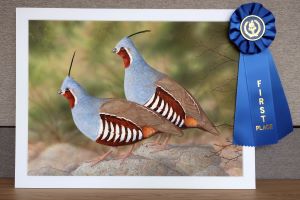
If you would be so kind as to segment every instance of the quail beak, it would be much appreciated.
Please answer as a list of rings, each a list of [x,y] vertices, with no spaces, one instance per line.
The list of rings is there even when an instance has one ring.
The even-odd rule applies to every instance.
[[[59,95],[63,95],[64,93],[64,91],[60,90],[57,92]]]
[[[112,51],[112,53],[117,53],[118,52],[117,48],[113,48]]]

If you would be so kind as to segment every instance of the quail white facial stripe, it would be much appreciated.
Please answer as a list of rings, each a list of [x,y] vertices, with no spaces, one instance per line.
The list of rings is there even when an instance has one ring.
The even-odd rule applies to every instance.
[[[138,130],[138,140],[141,140],[143,138],[143,134],[142,134],[141,130]]]
[[[125,138],[126,132],[125,128],[126,127],[122,126],[121,131],[121,135],[120,142],[123,142]]]
[[[154,100],[155,94],[153,94],[151,98],[144,106],[148,107],[152,102]]]
[[[131,64],[133,60],[132,56],[130,52],[126,47],[125,49],[126,51],[129,56],[130,60],[130,64]]]
[[[167,103],[166,104],[166,105],[164,109],[164,113],[163,111],[162,116],[164,116],[168,113],[169,109],[169,107]]]
[[[163,99],[161,102],[161,104],[159,108],[158,108],[156,112],[160,113],[162,110],[165,104]]]
[[[133,130],[132,133],[133,131],[132,141],[134,142],[136,140],[137,132],[134,128]]]
[[[103,136],[101,139],[102,140],[106,138],[109,132],[109,129],[107,121],[105,119],[105,124]]]
[[[73,96],[75,100],[74,106],[75,105],[77,105],[77,98],[73,91],[71,90],[69,90]]]
[[[173,113],[173,110],[171,106],[169,113],[167,117],[168,121],[170,119]]]
[[[131,138],[132,133],[130,129],[131,128],[127,128],[127,135],[126,142],[129,142]]]
[[[152,110],[156,108],[160,99],[159,96],[157,96],[155,101],[151,107],[150,107]]]

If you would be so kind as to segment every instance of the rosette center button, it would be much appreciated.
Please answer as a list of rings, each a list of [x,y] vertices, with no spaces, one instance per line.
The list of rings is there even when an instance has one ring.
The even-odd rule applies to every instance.
[[[249,15],[243,19],[240,26],[240,30],[242,35],[246,40],[253,41],[259,40],[264,34],[265,32],[265,24],[263,20],[259,17],[255,15]]]

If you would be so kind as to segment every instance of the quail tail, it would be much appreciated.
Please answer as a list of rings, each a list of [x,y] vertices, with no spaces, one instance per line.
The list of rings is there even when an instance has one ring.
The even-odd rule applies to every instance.
[[[216,136],[219,136],[220,134],[218,130],[216,128],[210,121],[206,121],[205,124],[204,124],[201,126],[198,127]]]
[[[219,134],[219,132],[210,120],[209,120],[207,116],[203,115],[202,118],[202,120],[199,120],[199,121],[192,117],[186,117],[185,122],[185,126],[191,128],[198,128],[208,132],[214,135],[218,136]]]

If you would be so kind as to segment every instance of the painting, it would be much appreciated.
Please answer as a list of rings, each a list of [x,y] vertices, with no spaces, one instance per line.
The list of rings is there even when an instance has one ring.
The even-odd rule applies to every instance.
[[[88,9],[78,10],[66,10],[46,9],[43,13],[41,9],[17,9],[17,52],[17,93],[23,94],[17,107],[17,144],[16,181],[16,187],[88,187],[111,188],[255,188],[254,157],[254,148],[232,145],[238,63],[239,51],[228,41],[228,20],[232,10],[222,10],[223,15],[218,17],[212,15],[216,11],[210,10],[211,18],[207,18],[206,10],[197,10],[198,17],[184,15],[185,10],[151,10],[145,10],[145,15],[141,17],[138,10],[125,10],[97,9],[92,12]],[[46,183],[36,182],[48,178],[53,180]],[[18,86],[18,80],[25,80],[27,75],[27,80]],[[54,180],[59,181],[60,185],[50,183]],[[26,54],[18,54],[22,48]],[[127,14],[124,18],[119,12]],[[82,180],[75,184],[73,180]],[[21,109],[26,111],[20,115]],[[174,183],[175,179],[182,183]],[[28,33],[21,36],[21,32]]]

